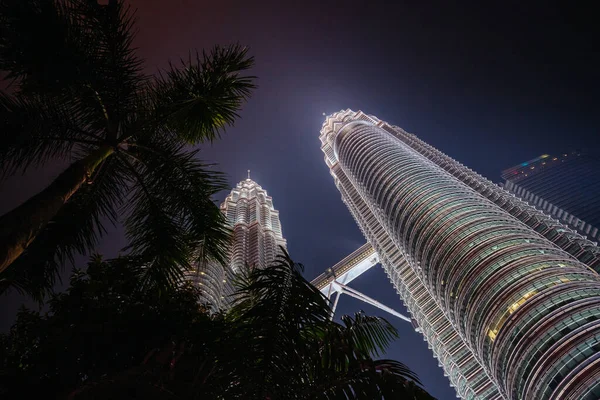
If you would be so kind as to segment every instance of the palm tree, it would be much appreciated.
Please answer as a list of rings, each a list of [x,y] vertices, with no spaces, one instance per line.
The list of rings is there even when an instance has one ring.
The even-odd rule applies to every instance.
[[[211,195],[227,187],[223,176],[196,158],[197,151],[189,146],[217,139],[225,126],[232,125],[242,104],[250,96],[254,77],[242,75],[254,62],[241,46],[216,47],[209,52],[191,53],[186,59],[155,76],[144,75],[141,61],[132,45],[135,25],[133,11],[121,1],[110,0],[108,5],[99,5],[93,0],[1,0],[0,5],[0,69],[11,83],[8,91],[0,92],[0,175],[6,176],[45,166],[57,160],[71,163],[47,188],[0,218],[0,290],[11,286],[39,297],[53,284],[58,268],[75,254],[90,251],[105,231],[105,222],[115,223],[122,217],[129,242],[128,251],[151,265],[145,278],[169,285],[179,280],[201,246],[206,257],[223,261],[229,233]]]

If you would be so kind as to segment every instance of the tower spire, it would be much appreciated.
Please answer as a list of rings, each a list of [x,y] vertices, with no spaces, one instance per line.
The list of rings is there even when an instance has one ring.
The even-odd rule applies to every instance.
[[[247,179],[250,180],[250,170],[247,171],[248,175]]]

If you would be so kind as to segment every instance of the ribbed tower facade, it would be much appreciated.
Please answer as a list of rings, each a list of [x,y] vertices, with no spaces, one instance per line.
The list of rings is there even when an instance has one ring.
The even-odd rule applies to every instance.
[[[389,277],[459,396],[466,399],[600,399],[600,277],[594,269],[600,264],[600,253],[595,244],[407,132],[365,113],[346,110],[330,115],[323,125],[320,138],[326,162],[345,203],[365,236],[376,251]]]
[[[231,280],[234,275],[247,265],[253,268],[266,268],[273,262],[280,251],[280,246],[286,247],[286,241],[283,237],[278,211],[274,208],[272,199],[263,188],[254,181],[249,177],[239,183],[232,190],[220,207],[233,233],[228,265],[224,267],[213,261],[199,267],[193,279],[203,290],[205,302],[212,304],[214,309],[226,307],[228,303],[228,297],[232,292]]]

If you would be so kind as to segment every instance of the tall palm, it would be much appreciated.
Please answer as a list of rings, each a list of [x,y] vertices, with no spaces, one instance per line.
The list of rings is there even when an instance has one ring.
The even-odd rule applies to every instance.
[[[155,77],[142,72],[142,61],[133,49],[134,21],[132,10],[121,1],[110,0],[106,7],[92,0],[0,0],[0,68],[12,82],[9,92],[0,92],[0,175],[11,175],[60,160],[72,162],[47,188],[0,218],[0,285],[4,288],[11,286],[38,296],[53,283],[58,266],[78,253],[90,250],[105,230],[104,224],[123,218],[131,254],[151,265],[146,278],[169,285],[181,278],[181,271],[189,265],[199,245],[206,257],[223,260],[229,235],[221,214],[210,196],[226,187],[224,177],[196,158],[197,151],[188,146],[216,139],[224,127],[233,124],[238,111],[253,87],[253,77],[242,74],[254,64],[246,49],[238,46],[216,47],[208,53],[193,54]]]

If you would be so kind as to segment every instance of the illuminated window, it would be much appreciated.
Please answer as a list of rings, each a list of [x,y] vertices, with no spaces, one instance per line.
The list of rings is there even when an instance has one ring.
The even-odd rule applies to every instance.
[[[493,342],[496,337],[498,332],[508,317],[513,313],[530,298],[537,293],[537,290],[532,290],[524,295],[518,300],[512,304],[508,307],[506,312],[503,313],[496,323],[492,328],[488,330],[488,336]]]

